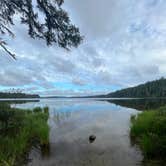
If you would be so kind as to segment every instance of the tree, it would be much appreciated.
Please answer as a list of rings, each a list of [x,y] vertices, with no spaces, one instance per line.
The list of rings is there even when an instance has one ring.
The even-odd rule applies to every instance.
[[[163,76],[161,79],[145,83],[146,84],[143,84],[133,87],[113,92],[107,95],[107,97],[114,97],[118,98],[118,97],[122,98],[120,97],[135,98],[146,98],[151,97],[149,98],[154,97],[166,97],[166,80]]]
[[[0,33],[2,36],[8,33],[10,35],[13,37],[15,36],[11,30],[11,26],[15,25],[14,24],[14,17],[15,15],[19,16],[22,24],[26,24],[28,27],[28,33],[30,37],[35,39],[36,38],[40,39],[45,40],[47,45],[51,45],[55,43],[59,46],[68,50],[72,47],[77,47],[81,42],[83,38],[80,34],[79,30],[75,25],[71,24],[70,17],[69,19],[68,15],[61,7],[64,1],[62,0],[0,0]],[[15,58],[15,55],[7,49],[6,44],[6,43],[1,36],[0,41],[0,45],[8,54],[14,58]],[[42,15],[42,20],[41,18]]]

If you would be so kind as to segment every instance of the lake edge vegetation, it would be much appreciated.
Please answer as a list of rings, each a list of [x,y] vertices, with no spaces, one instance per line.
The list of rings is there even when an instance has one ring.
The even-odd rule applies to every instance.
[[[155,109],[157,110],[145,111],[137,115],[135,115],[131,116],[131,127],[130,131],[131,139],[140,146],[144,156],[144,161],[145,165],[149,165],[158,164],[164,163],[166,160],[165,155],[166,157],[166,106]]]
[[[33,145],[39,145],[41,148],[49,146],[49,127],[47,121],[48,121],[49,113],[49,108],[47,107],[42,108],[38,107],[34,108],[33,110],[25,109],[12,108],[9,104],[4,103],[0,103],[0,166],[8,166],[21,165],[19,164],[25,162],[25,158],[29,151]]]

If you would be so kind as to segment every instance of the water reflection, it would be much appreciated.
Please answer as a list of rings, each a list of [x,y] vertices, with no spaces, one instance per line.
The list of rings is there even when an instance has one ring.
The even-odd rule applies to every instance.
[[[48,158],[50,155],[50,143],[46,144],[42,146],[40,146],[41,152],[41,156],[44,158]]]
[[[40,102],[40,100],[36,99],[30,99],[32,100],[24,99],[20,100],[16,99],[0,99],[0,103],[5,103],[15,106],[19,104],[32,103]]]
[[[110,103],[106,101],[86,100],[75,100],[77,99],[69,100],[58,100],[52,99],[46,100],[46,99],[36,103],[27,103],[18,105],[19,107],[30,108],[37,106],[43,106],[47,105],[50,109],[50,117],[49,121],[50,129],[50,143],[49,147],[44,147],[40,151],[36,151],[33,147],[29,155],[29,159],[32,161],[27,164],[30,166],[74,166],[106,166],[110,165],[125,166],[129,166],[140,165],[142,158],[141,153],[139,149],[131,145],[129,136],[130,118],[131,114],[137,114],[137,111],[129,108],[120,107]],[[95,140],[91,145],[89,142],[89,136],[94,135],[97,136]]]
[[[117,105],[123,106],[124,107],[133,108],[139,110],[147,110],[156,109],[162,106],[165,106],[166,104],[166,99],[162,98],[161,99],[157,99],[153,98],[155,99],[113,99],[107,100],[109,103],[113,103]]]
[[[130,166],[141,165],[142,158],[141,151],[131,143],[129,135],[130,123],[130,115],[139,113],[137,110],[153,109],[161,106],[166,105],[166,99],[149,99],[145,100],[141,99],[127,100],[107,100],[78,99],[40,99],[42,100],[24,101],[10,101],[13,106],[24,108],[33,108],[37,106],[48,106],[49,108],[50,117],[48,122],[50,127],[50,142],[48,146],[40,147],[33,147],[29,155],[30,162],[27,164],[30,166],[96,166]],[[89,136],[93,135],[97,136],[95,140],[91,145],[89,142]]]
[[[66,121],[68,119],[72,116],[72,112],[68,111],[69,112],[55,112],[54,114],[54,118],[53,116],[54,121],[57,125],[61,123],[62,122]]]
[[[166,104],[166,100],[162,99],[154,100],[135,100],[114,100],[102,101],[83,99],[43,99],[30,101],[25,100],[21,101],[10,101],[10,104],[15,107],[28,108],[33,108],[37,106],[48,106],[50,109],[50,117],[48,122],[50,127],[50,141],[49,145],[41,147],[33,147],[29,155],[30,162],[27,164],[30,166],[78,166],[109,166],[113,165],[120,166],[130,166],[141,165],[142,158],[141,151],[136,147],[132,145],[129,137],[130,121],[131,114],[137,114],[138,110],[151,109],[159,107]],[[93,143],[89,143],[89,136],[95,135],[96,139]]]

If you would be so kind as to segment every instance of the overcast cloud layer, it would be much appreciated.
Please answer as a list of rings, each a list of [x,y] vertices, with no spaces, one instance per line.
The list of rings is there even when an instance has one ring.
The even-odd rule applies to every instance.
[[[16,35],[16,39],[7,38],[6,40],[11,48],[17,55],[17,62],[8,57],[1,49],[0,64],[0,90],[5,90],[11,88],[23,88],[25,92],[36,93],[43,95],[71,95],[107,93],[122,88],[132,86],[162,77],[166,75],[166,1],[164,0],[91,0],[77,1],[79,0],[66,0],[63,6],[69,13],[71,19],[80,29],[81,33],[85,36],[84,41],[80,47],[76,49],[75,48],[68,52],[55,46],[47,47],[44,42],[31,39],[27,36],[26,28],[17,24],[14,28]]]

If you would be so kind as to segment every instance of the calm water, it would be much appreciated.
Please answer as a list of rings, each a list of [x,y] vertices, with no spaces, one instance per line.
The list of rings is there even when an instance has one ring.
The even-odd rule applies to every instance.
[[[30,102],[19,104],[13,104],[13,106],[24,108],[32,108],[38,106],[49,106],[50,110],[50,117],[49,121],[50,129],[50,148],[46,151],[42,153],[40,149],[34,148],[32,149],[29,155],[30,160],[28,164],[30,166],[130,166],[141,165],[142,157],[141,153],[138,147],[132,145],[130,141],[129,133],[130,123],[130,115],[140,113],[136,109],[119,106],[117,104],[110,103],[110,101],[99,101],[92,99],[42,99],[39,101]],[[89,136],[93,134],[96,136],[96,140],[92,143],[89,143]]]

